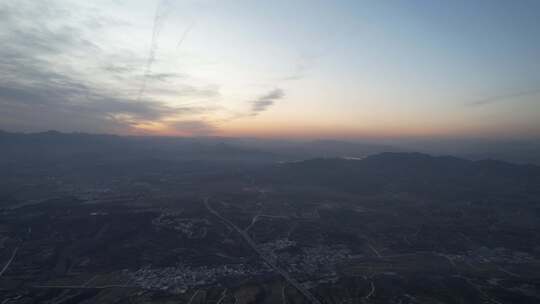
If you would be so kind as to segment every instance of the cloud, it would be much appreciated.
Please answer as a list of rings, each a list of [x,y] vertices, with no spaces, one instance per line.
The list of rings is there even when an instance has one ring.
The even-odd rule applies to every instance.
[[[0,116],[4,118],[8,116],[18,118],[26,123],[26,129],[46,129],[51,128],[48,124],[55,121],[60,123],[53,123],[63,129],[67,129],[62,126],[70,126],[77,130],[82,129],[76,125],[81,121],[87,122],[85,127],[94,130],[100,130],[107,125],[114,125],[113,130],[129,131],[139,123],[147,121],[159,121],[168,117],[175,117],[181,115],[188,115],[205,112],[206,108],[196,107],[171,107],[159,102],[148,100],[135,101],[100,93],[95,89],[89,89],[77,83],[64,83],[61,89],[56,86],[29,86],[25,87],[5,86],[0,86]]]
[[[252,107],[251,111],[253,116],[257,115],[260,113],[265,111],[270,107],[278,100],[284,97],[285,95],[284,91],[283,90],[278,88],[273,90],[266,94],[253,101],[251,101]]]
[[[277,79],[283,81],[293,81],[302,79],[306,77],[310,71],[314,69],[320,59],[328,53],[328,51],[312,51],[309,53],[304,53],[300,54],[296,60],[296,64],[295,64],[292,72],[287,76]]]
[[[178,73],[153,73],[146,76],[147,77],[150,79],[160,81],[165,82],[176,79],[183,78],[187,78],[187,76],[186,74]]]
[[[540,89],[534,89],[532,90],[528,90],[499,95],[473,101],[466,103],[466,105],[471,106],[481,106],[490,104],[507,100],[540,94]]]
[[[193,116],[206,114],[213,111],[212,107],[200,103],[184,106],[175,106],[162,100],[171,101],[178,98],[213,98],[219,95],[219,87],[215,85],[178,83],[190,75],[165,71],[153,72],[147,68],[148,59],[136,51],[104,45],[99,37],[105,36],[101,32],[112,26],[127,26],[127,23],[102,15],[99,11],[89,10],[74,3],[61,3],[55,0],[43,4],[38,1],[25,1],[0,4],[0,37],[3,42],[0,55],[0,129],[33,131],[53,129],[72,131],[128,133],[136,131],[138,125],[150,122],[164,123],[171,120],[188,119],[196,120]],[[140,94],[141,69],[151,86],[145,87],[146,94]],[[200,124],[197,132],[208,132],[212,129]],[[191,128],[198,129],[192,121]]]
[[[132,65],[122,64],[114,64],[110,63],[105,65],[102,69],[107,72],[109,73],[118,74],[122,74],[131,73],[135,72],[136,68],[136,67]]]
[[[190,32],[193,28],[195,24],[194,22],[191,22],[188,26],[184,31],[177,45],[177,48],[180,48]]]
[[[297,62],[294,68],[294,72],[289,75],[285,77],[279,79],[279,80],[286,81],[290,81],[299,80],[305,78],[308,71],[309,70],[313,67],[315,63],[313,61],[309,61],[302,59]]]

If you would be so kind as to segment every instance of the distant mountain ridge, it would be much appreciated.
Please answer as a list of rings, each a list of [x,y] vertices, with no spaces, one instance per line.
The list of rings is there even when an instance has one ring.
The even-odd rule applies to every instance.
[[[134,159],[191,160],[195,159],[208,160],[233,160],[238,159],[248,161],[275,161],[277,156],[267,152],[233,145],[219,140],[209,140],[193,138],[186,138],[123,136],[103,134],[69,133],[63,133],[55,131],[48,131],[40,133],[16,133],[0,132],[0,155],[4,161],[9,160],[30,160],[61,161],[65,159],[83,158],[88,160],[97,159],[121,160]]]
[[[397,193],[411,193],[450,198],[485,196],[503,198],[505,194],[526,193],[540,193],[540,166],[532,165],[520,165],[491,160],[472,161],[449,156],[432,156],[420,153],[395,153],[390,152],[372,155],[360,160],[352,160],[336,158],[315,159],[298,162],[283,164],[272,173],[274,177],[285,182],[300,181],[307,185],[315,185],[358,193],[373,194],[388,192]]]
[[[72,133],[64,133],[56,131],[50,131],[38,133],[13,133],[0,131],[0,156],[19,159],[23,158],[58,159],[65,157],[78,157],[82,156],[117,158],[157,158],[173,160],[182,159],[227,160],[270,162],[300,160],[321,157],[361,157],[386,151],[398,151],[398,149],[390,146],[371,144],[353,143],[331,140],[323,140],[299,142],[218,137],[169,137],[147,136],[125,136],[102,134]]]

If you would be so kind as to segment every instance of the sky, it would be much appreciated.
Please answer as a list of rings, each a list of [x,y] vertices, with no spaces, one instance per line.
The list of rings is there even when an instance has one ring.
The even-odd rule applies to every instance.
[[[311,138],[477,137],[496,138],[540,138],[540,0],[372,1],[366,0],[336,1],[302,0],[246,1],[224,0],[101,0],[85,1],[63,0],[1,0],[0,8],[0,130],[34,132],[49,130],[140,135]]]

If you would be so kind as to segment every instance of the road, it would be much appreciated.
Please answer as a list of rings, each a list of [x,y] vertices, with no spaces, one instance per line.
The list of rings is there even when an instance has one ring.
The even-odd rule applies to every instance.
[[[375,286],[372,280],[370,283],[371,289],[369,293],[365,298],[367,300],[372,296],[375,294]]]
[[[55,289],[100,289],[121,288],[141,288],[138,286],[133,286],[123,285],[114,284],[110,285],[93,286],[77,285],[33,285],[32,288]]]
[[[196,291],[191,297],[188,302],[188,304],[191,304],[194,299],[198,294],[200,291],[200,289],[197,289]]]
[[[0,272],[0,278],[8,268],[14,259],[16,255],[19,248],[20,247],[16,247],[13,252],[10,259],[9,260]]]
[[[294,287],[308,299],[312,303],[318,304],[322,304],[320,301],[297,281],[289,275],[286,271],[282,269],[276,264],[259,249],[256,244],[247,233],[238,227],[233,223],[224,217],[211,207],[208,201],[210,199],[205,197],[204,202],[205,206],[209,211],[211,213],[217,217],[227,225],[232,228],[238,233],[242,236],[242,237],[252,248],[265,262],[285,279],[288,283]]]

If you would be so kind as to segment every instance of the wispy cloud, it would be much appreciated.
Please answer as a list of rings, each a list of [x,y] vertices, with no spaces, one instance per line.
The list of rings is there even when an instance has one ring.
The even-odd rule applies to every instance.
[[[487,98],[476,100],[469,102],[466,103],[466,105],[471,106],[481,106],[499,102],[528,96],[532,96],[540,94],[540,89],[534,89],[530,90],[527,90],[514,92],[506,94],[504,94],[493,96]]]
[[[277,79],[283,81],[293,81],[302,79],[308,76],[308,75],[316,66],[322,57],[326,56],[329,52],[329,50],[323,50],[325,51],[319,50],[321,51],[312,51],[309,53],[303,53],[299,55],[293,68],[293,71],[287,76]]]
[[[174,120],[190,119],[190,129],[196,132],[209,132],[210,127],[203,128],[205,122],[202,118],[198,129],[195,121],[214,110],[211,106],[199,102],[188,105],[179,105],[174,101],[183,99],[204,100],[219,96],[219,86],[205,83],[183,83],[190,76],[182,73],[166,71],[152,71],[152,65],[157,47],[157,39],[163,18],[163,3],[158,7],[155,18],[151,50],[147,58],[134,51],[102,45],[96,32],[115,26],[127,27],[125,22],[105,17],[100,13],[80,7],[75,3],[62,3],[53,0],[46,4],[30,1],[0,3],[0,35],[4,43],[0,51],[0,129],[31,131],[53,129],[72,131],[130,133],[136,131],[138,125],[148,123],[163,123]],[[142,65],[144,81],[154,81],[152,86],[144,87],[141,92],[140,73]]]
[[[6,86],[0,84],[0,115],[5,121],[6,116],[17,118],[27,129],[46,129],[51,128],[81,130],[80,122],[85,122],[84,127],[93,130],[102,130],[109,125],[111,131],[119,131],[128,132],[139,123],[147,121],[159,121],[174,116],[191,115],[207,111],[203,108],[194,106],[173,107],[151,100],[143,100],[136,102],[105,92],[68,79],[64,79],[52,84],[28,85],[10,84]]]
[[[304,56],[299,59],[294,67],[294,71],[289,75],[278,80],[288,81],[299,80],[305,77],[306,77],[307,72],[315,65],[316,57],[312,57]]]
[[[282,99],[285,95],[284,91],[283,90],[278,88],[273,90],[262,96],[250,102],[252,106],[251,110],[253,116],[257,115],[260,113],[265,111],[274,104],[277,100]]]
[[[193,28],[195,24],[194,22],[193,22],[188,25],[188,26],[184,31],[181,36],[179,41],[177,45],[177,48],[180,48]]]

